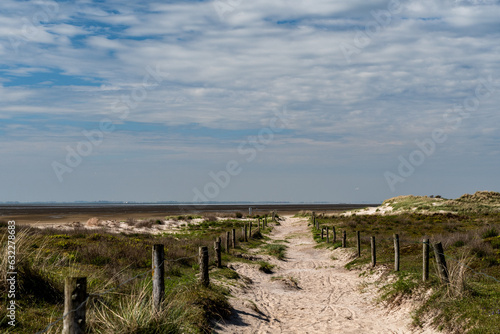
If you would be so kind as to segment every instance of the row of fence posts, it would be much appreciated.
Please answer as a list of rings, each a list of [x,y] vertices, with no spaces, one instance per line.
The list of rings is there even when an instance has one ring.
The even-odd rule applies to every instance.
[[[88,297],[87,292],[87,277],[69,277],[65,279],[64,296],[64,305],[63,334],[81,334],[85,333],[86,327],[86,301]],[[153,286],[152,297],[153,311],[158,313],[165,295],[165,274],[164,265],[165,261],[164,244],[155,244],[152,248],[152,282]],[[209,256],[208,247],[202,245],[199,250],[200,283],[204,286],[209,286]],[[225,235],[226,247],[226,252],[230,253],[230,245],[234,249],[236,246],[236,228],[231,231],[227,231]],[[216,267],[222,268],[221,256],[222,248],[221,246],[222,242],[221,237],[217,237],[214,243],[214,248],[216,256]],[[242,240],[247,241],[252,237],[252,228],[253,224],[250,220],[242,229]],[[263,218],[258,218],[257,229],[259,230],[268,226],[267,215]],[[273,222],[276,216],[273,210]]]
[[[449,282],[448,271],[443,248],[441,242],[433,244],[434,253],[437,266],[438,276],[442,282],[448,284]],[[430,243],[429,239],[423,239],[423,262],[422,266],[423,272],[422,279],[424,282],[428,280],[429,276],[429,257]],[[400,242],[398,233],[393,235],[394,245],[394,271],[400,271]],[[312,216],[313,225],[317,230],[321,230],[321,238],[323,241],[326,235],[326,242],[329,243],[329,227],[320,227],[319,221],[316,217],[315,213],[313,211]],[[376,258],[376,240],[375,236],[370,236],[371,256],[371,263],[372,267],[375,267],[377,259]],[[357,257],[361,257],[361,235],[360,231],[356,231]],[[347,241],[346,232],[345,229],[342,233],[342,248],[347,248]],[[335,227],[332,227],[333,243],[336,243],[336,231]]]
[[[274,210],[271,212],[272,216],[272,221],[275,222],[276,220],[277,213],[276,210]],[[247,215],[252,216],[253,214],[253,210],[257,208],[255,208],[249,207],[249,214]],[[267,215],[266,218],[267,220]]]

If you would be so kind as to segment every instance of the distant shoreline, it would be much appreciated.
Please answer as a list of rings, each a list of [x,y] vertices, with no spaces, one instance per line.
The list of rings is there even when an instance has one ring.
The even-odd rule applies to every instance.
[[[249,212],[249,207],[253,207],[252,214],[263,215],[274,210],[279,214],[294,214],[300,211],[314,211],[320,214],[344,211],[364,208],[370,206],[378,206],[379,204],[285,204],[281,203],[269,204],[250,203],[246,204],[158,204],[103,204],[87,203],[85,204],[20,204],[0,205],[0,219],[14,219],[21,223],[36,223],[84,221],[92,217],[121,219],[133,217],[160,217],[178,215],[195,215],[240,212],[246,216]]]
[[[163,212],[173,214],[177,213],[231,211],[244,211],[244,214],[251,207],[258,212],[277,210],[295,211],[308,210],[331,210],[336,211],[363,208],[369,206],[377,206],[381,204],[344,204],[302,203],[267,203],[224,204],[218,203],[206,203],[192,204],[194,203],[162,204],[153,203],[149,204],[111,203],[106,204],[100,203],[68,203],[46,204],[0,204],[0,216],[23,214],[38,214],[49,213],[53,214],[73,212],[74,213],[86,213],[93,212],[98,213],[121,212],[148,213]]]

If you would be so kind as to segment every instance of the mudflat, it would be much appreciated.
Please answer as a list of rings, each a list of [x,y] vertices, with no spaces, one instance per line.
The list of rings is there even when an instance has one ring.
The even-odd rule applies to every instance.
[[[59,224],[77,222],[84,222],[93,217],[104,219],[122,220],[131,218],[138,219],[146,219],[177,215],[203,215],[208,214],[220,216],[230,216],[237,212],[247,215],[249,207],[253,207],[253,214],[262,215],[275,210],[281,215],[294,214],[300,211],[314,211],[319,214],[323,213],[327,214],[378,205],[375,204],[261,204],[252,203],[248,204],[129,204],[12,204],[0,205],[0,220],[15,220],[19,224]]]

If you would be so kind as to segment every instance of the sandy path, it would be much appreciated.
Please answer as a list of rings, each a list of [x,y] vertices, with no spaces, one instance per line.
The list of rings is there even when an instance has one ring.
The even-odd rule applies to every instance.
[[[258,270],[256,266],[239,263],[232,264],[238,273],[251,279],[252,283],[247,284],[245,288],[233,288],[231,302],[236,312],[228,322],[217,324],[216,333],[326,333],[331,332],[354,333],[438,333],[429,329],[421,330],[410,329],[411,317],[403,310],[389,312],[381,306],[377,306],[372,302],[374,295],[360,288],[363,282],[358,271],[346,271],[343,266],[347,260],[345,250],[341,249],[334,251],[316,248],[305,219],[287,217],[281,226],[276,227],[270,237],[275,240],[288,240],[287,261],[280,261],[272,258],[268,261],[278,266],[273,274],[266,274]],[[272,276],[291,277],[294,279],[270,280]],[[332,260],[331,255],[337,256],[339,260]],[[293,281],[297,282],[298,288],[294,285]]]

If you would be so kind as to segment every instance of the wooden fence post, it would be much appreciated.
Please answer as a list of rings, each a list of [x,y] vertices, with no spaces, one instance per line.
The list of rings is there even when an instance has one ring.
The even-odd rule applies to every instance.
[[[371,236],[371,250],[372,266],[373,268],[376,264],[376,249],[375,236]]]
[[[326,227],[326,242],[328,245],[329,241],[329,227]]]
[[[234,249],[236,246],[236,229],[232,229],[232,248]]]
[[[230,233],[228,230],[226,233],[226,253],[229,253],[230,247]]]
[[[261,222],[259,218],[258,220],[258,228],[259,232],[261,229]]]
[[[249,224],[249,239],[253,238],[252,237],[252,221],[250,221]]]
[[[357,253],[359,258],[361,255],[361,244],[360,235],[360,231],[357,231]]]
[[[62,334],[84,334],[86,331],[86,306],[85,302],[87,298],[87,294],[86,290],[87,286],[87,277],[65,277],[64,298],[64,315],[66,315],[63,321],[63,327]]]
[[[214,244],[214,251],[215,249],[217,263],[217,267],[220,268],[222,267],[221,256],[221,238],[219,237],[218,236]]]
[[[324,228],[322,228],[321,231],[321,240],[325,239],[324,238]]]
[[[422,278],[424,282],[428,280],[429,276],[429,239],[423,239],[423,276]]]
[[[316,222],[315,212],[312,212],[312,220],[314,228],[317,229]]]
[[[395,261],[394,270],[397,271],[401,270],[400,269],[400,251],[399,236],[398,234],[394,234],[394,243]]]
[[[264,219],[265,219],[265,224],[267,228],[268,225],[267,214]]]
[[[333,243],[337,242],[336,241],[336,231],[335,226],[332,227],[333,239]]]
[[[438,242],[433,245],[435,257],[437,263],[438,271],[441,282],[448,284],[449,282],[448,271],[443,248],[441,242]]]
[[[200,247],[199,248],[199,252],[200,276],[200,281],[202,285],[207,286],[209,285],[209,274],[208,270],[209,268],[208,264],[209,260],[208,255],[208,247],[204,246]]]
[[[343,233],[342,242],[342,247],[345,248],[346,248],[346,232],[344,229]]]
[[[244,226],[244,241],[247,242],[248,240],[248,235],[247,231],[248,233],[247,228],[247,223],[245,223]]]
[[[164,297],[165,292],[164,275],[164,244],[154,244],[152,252],[152,265],[153,287],[153,311],[159,311],[162,302]]]

